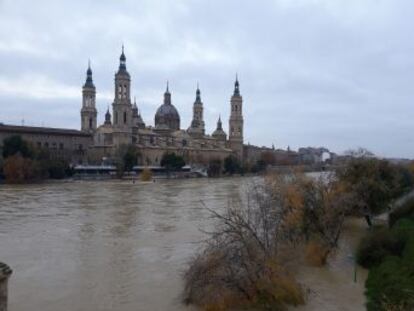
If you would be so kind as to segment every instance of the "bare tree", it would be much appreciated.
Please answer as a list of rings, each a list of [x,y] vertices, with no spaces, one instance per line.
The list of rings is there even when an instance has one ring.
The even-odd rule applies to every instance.
[[[340,203],[335,203],[336,190],[328,183],[312,180],[301,174],[291,174],[287,175],[274,175],[267,177],[264,183],[252,184],[248,189],[245,200],[231,201],[223,213],[208,209],[217,222],[214,230],[208,233],[209,237],[203,250],[190,262],[190,266],[184,277],[186,284],[184,294],[186,303],[193,303],[208,309],[213,304],[216,309],[224,310],[231,307],[253,304],[257,307],[270,308],[284,308],[287,304],[295,305],[304,303],[303,290],[292,274],[292,265],[299,256],[299,252],[308,241],[318,242],[325,250],[324,259],[337,245],[345,213],[342,211],[334,213],[333,209],[339,209]]]

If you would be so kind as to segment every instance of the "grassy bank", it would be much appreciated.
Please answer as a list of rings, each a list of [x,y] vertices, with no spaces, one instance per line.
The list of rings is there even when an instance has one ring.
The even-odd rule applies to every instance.
[[[410,198],[390,213],[389,222],[389,226],[374,227],[369,234],[361,240],[357,253],[357,259],[359,264],[369,269],[369,274],[366,283],[367,311],[386,311],[390,310],[403,311],[414,309],[414,198]]]

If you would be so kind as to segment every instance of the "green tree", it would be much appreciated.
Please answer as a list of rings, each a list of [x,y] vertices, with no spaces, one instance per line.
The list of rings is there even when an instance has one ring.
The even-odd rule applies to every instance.
[[[231,175],[235,173],[239,173],[241,170],[241,166],[239,161],[235,156],[231,155],[230,155],[224,159],[224,168],[225,172]]]
[[[352,196],[352,210],[354,214],[364,216],[369,226],[373,225],[372,224],[371,218],[385,211],[389,208],[391,201],[403,193],[405,187],[404,182],[404,178],[399,167],[392,164],[388,161],[365,156],[352,158],[347,164],[336,171],[336,175],[339,181],[347,192]]]
[[[184,165],[185,167],[185,162],[183,158],[183,157],[180,156],[175,154],[176,153],[165,153],[162,158],[160,163],[162,167],[166,168],[167,171],[175,171],[180,170]]]
[[[5,158],[18,154],[25,158],[33,158],[34,154],[34,153],[31,147],[27,141],[23,140],[21,136],[17,135],[16,135],[5,139],[3,143],[3,158]]]
[[[117,173],[118,177],[122,177],[124,173],[124,172],[133,170],[133,166],[137,165],[137,158],[139,153],[138,152],[136,147],[132,145],[130,145],[124,144],[119,146],[115,153],[115,164],[117,169]]]
[[[62,159],[57,159],[52,156],[48,149],[44,148],[35,148],[19,136],[12,136],[4,141],[3,155],[5,159],[4,162],[4,174],[8,183],[21,183],[34,181],[48,178],[61,179],[73,173],[69,166],[68,162]]]
[[[123,157],[123,162],[124,170],[127,171],[132,171],[132,170],[135,165],[137,165],[137,161],[138,153],[136,147],[132,145],[129,145],[127,148],[125,153]]]

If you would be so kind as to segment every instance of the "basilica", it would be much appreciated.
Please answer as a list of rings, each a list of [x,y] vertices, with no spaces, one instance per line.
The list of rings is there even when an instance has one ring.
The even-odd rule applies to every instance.
[[[182,156],[187,164],[193,167],[207,167],[211,161],[219,160],[222,164],[225,158],[231,155],[239,159],[245,168],[252,167],[264,158],[268,162],[275,165],[293,165],[301,162],[301,155],[289,149],[285,150],[251,145],[243,141],[244,124],[243,117],[243,102],[237,77],[234,86],[229,102],[230,116],[228,122],[228,134],[223,130],[222,119],[218,118],[216,129],[211,133],[206,133],[203,113],[204,109],[200,90],[197,85],[193,107],[193,115],[191,123],[187,127],[182,124],[179,113],[173,104],[172,95],[167,84],[163,101],[155,113],[153,126],[143,120],[136,101],[131,101],[131,78],[126,65],[126,58],[123,47],[119,62],[119,66],[114,78],[114,98],[112,104],[112,111],[108,108],[105,114],[104,123],[97,125],[98,112],[96,108],[96,88],[94,84],[92,70],[89,64],[86,74],[86,80],[82,87],[81,130],[4,124],[0,122],[0,156],[4,140],[12,136],[20,136],[37,148],[48,150],[52,157],[63,159],[74,165],[80,164],[88,166],[114,162],[120,155],[125,146],[135,146],[137,151],[137,161],[139,166],[148,166],[159,167],[163,155],[167,153],[174,153]],[[304,150],[304,159],[314,158],[315,153],[320,158],[320,151]]]
[[[141,115],[135,99],[131,101],[131,78],[126,65],[126,58],[123,47],[118,69],[115,75],[114,92],[114,99],[112,105],[112,114],[108,107],[106,112],[104,124],[97,126],[96,91],[90,65],[87,70],[86,81],[82,89],[81,131],[92,136],[93,140],[88,149],[88,156],[89,162],[98,162],[102,159],[115,157],[118,149],[131,144],[137,147],[138,153],[138,164],[158,166],[163,155],[169,151],[183,156],[188,165],[206,165],[212,160],[222,160],[232,154],[243,162],[243,118],[242,109],[243,103],[239,87],[239,82],[236,77],[234,88],[230,101],[229,135],[224,131],[220,117],[218,118],[216,130],[210,134],[206,133],[203,115],[203,104],[199,87],[197,86],[193,108],[193,118],[187,129],[183,129],[179,113],[173,104],[172,95],[169,89],[168,82],[164,95],[164,100],[157,110],[154,117],[154,126],[146,124]]]

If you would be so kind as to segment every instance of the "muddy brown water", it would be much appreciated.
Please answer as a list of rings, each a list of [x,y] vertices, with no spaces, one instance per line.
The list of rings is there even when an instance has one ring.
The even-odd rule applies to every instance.
[[[133,311],[140,310],[161,311],[165,310],[180,311],[197,309],[184,306],[180,301],[182,286],[181,275],[189,258],[193,255],[204,236],[200,229],[209,229],[213,223],[203,205],[217,209],[223,208],[230,199],[240,196],[249,178],[168,180],[145,184],[115,181],[95,182],[69,182],[18,186],[0,185],[0,260],[9,264],[14,271],[9,283],[9,311],[41,310],[46,311],[103,310]],[[354,267],[352,255],[355,244],[365,229],[364,224],[355,220],[347,222],[347,232],[342,242],[343,246],[327,268],[303,268],[299,273],[300,280],[312,289],[308,304],[297,309],[305,311],[321,310],[364,310],[363,283],[366,272],[359,270],[354,284]]]

